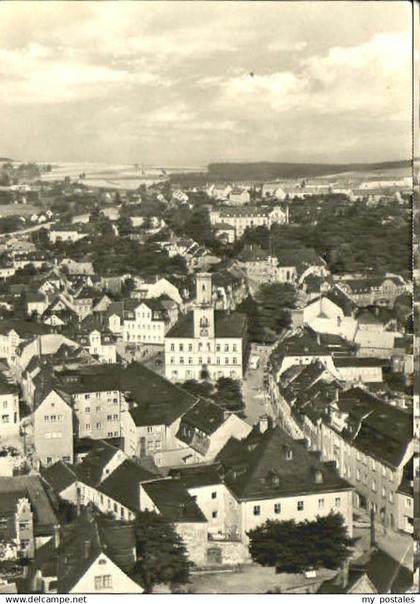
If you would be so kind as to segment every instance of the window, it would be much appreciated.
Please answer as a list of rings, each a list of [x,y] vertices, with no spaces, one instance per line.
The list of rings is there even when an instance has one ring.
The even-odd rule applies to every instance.
[[[68,462],[69,464],[70,460],[70,456],[63,456],[63,462]]]
[[[85,424],[85,429],[88,430],[92,427],[91,426],[90,424]]]
[[[179,351],[182,352],[183,352],[184,348],[183,344],[181,342],[179,345]]]
[[[173,352],[175,351],[175,347],[174,343],[171,343],[170,347],[170,351]]]
[[[86,407],[85,409],[85,413],[90,413],[90,407]]]
[[[47,422],[49,421],[50,417],[47,415],[44,416],[44,421]]]
[[[108,588],[112,587],[112,580],[111,575],[103,575],[99,576],[95,576],[94,578],[94,582],[95,590],[99,590]]]
[[[29,522],[19,522],[19,529],[20,531],[27,530],[29,527]]]
[[[218,344],[216,346],[216,351],[219,352],[221,351],[221,346],[222,345]]]
[[[97,423],[96,424],[96,429],[100,429],[101,427],[101,423],[99,422]]]
[[[342,498],[339,497],[335,498],[335,507],[341,507],[341,499]]]
[[[304,509],[304,502],[305,501],[301,500],[297,502],[297,511],[303,511]]]
[[[275,503],[274,506],[274,513],[276,514],[280,514],[281,512],[281,504],[279,503]]]
[[[217,492],[213,492],[212,491],[211,496],[212,499],[216,499],[217,497]]]
[[[253,508],[253,515],[255,516],[259,516],[261,512],[261,509],[259,505],[255,505]]]
[[[188,347],[188,351],[191,352],[192,352],[193,348],[192,344],[189,344]]]
[[[237,345],[235,344],[232,345],[232,350],[233,352],[237,352]]]
[[[9,415],[2,415],[1,418],[2,419],[2,423],[9,423]]]
[[[411,508],[412,504],[412,502],[411,498],[407,497],[406,500],[406,506]],[[392,494],[391,492],[390,495]]]
[[[235,366],[237,363],[237,358],[235,357],[232,358],[232,362]]]
[[[318,507],[319,509],[323,509],[324,507],[325,500],[323,498],[319,498],[321,499],[318,499]]]
[[[112,420],[112,415],[107,415],[107,420],[110,421]]]
[[[225,352],[228,352],[229,350],[229,345],[227,344],[225,344],[224,349]]]
[[[220,358],[221,357],[216,357],[216,364],[219,365],[220,365],[220,361],[221,363]]]
[[[8,403],[7,401],[3,401],[3,406],[4,410],[6,407],[7,409]]]
[[[85,398],[86,400],[90,398],[90,394],[85,394]]]
[[[218,514],[218,513],[217,511],[213,511],[212,514],[212,518],[217,518]]]
[[[225,364],[228,365],[229,363],[229,358],[225,358]]]

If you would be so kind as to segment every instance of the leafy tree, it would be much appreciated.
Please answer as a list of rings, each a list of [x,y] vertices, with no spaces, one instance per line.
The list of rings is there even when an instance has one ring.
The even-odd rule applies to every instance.
[[[228,377],[222,377],[217,380],[216,387],[217,389],[213,396],[214,401],[223,408],[228,411],[237,412],[243,412],[245,405],[242,395],[241,386],[239,381]]]
[[[118,220],[117,223],[118,232],[121,237],[125,236],[131,233],[133,229],[132,228],[132,224],[129,216],[122,214]]]
[[[192,564],[188,559],[185,545],[173,526],[162,515],[148,511],[138,512],[135,524],[137,559],[134,571],[135,577],[140,579],[146,593],[151,593],[155,585],[161,583],[174,585],[188,582]]]
[[[271,566],[276,568],[277,572],[296,573],[303,572],[312,568],[338,569],[351,554],[351,548],[356,540],[349,538],[342,514],[331,513],[327,516],[319,517],[314,521],[307,520],[303,522],[297,523],[293,520],[285,521],[277,521],[269,520],[260,526],[248,532],[249,540],[249,551],[254,561],[264,566]]]
[[[205,381],[199,382],[195,380],[191,379],[192,380],[188,380],[181,384],[181,387],[189,392],[193,395],[205,398],[210,398],[212,393],[213,393],[214,389],[213,385],[209,382]]]
[[[262,342],[273,342],[282,331],[290,327],[291,321],[290,309],[295,307],[296,301],[296,292],[291,284],[286,284],[277,283],[273,284],[263,284],[257,292],[255,298],[249,297],[239,305],[237,310],[247,315],[248,319],[248,334],[251,341]]]

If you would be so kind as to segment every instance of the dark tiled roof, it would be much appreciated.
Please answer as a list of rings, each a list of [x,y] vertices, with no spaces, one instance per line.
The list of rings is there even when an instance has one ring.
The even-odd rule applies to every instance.
[[[60,493],[77,480],[77,477],[71,466],[61,461],[59,461],[54,464],[41,470],[41,475],[44,481],[58,494]]]
[[[352,488],[346,481],[341,478],[331,464],[320,462],[318,455],[307,450],[303,442],[292,439],[279,427],[267,430],[262,434],[255,428],[245,440],[231,443],[236,439],[231,439],[218,455],[217,460],[221,462],[226,472],[225,479],[226,484],[240,500],[251,500],[321,492],[348,490]],[[323,481],[317,483],[317,477]]]
[[[54,511],[39,476],[31,475],[22,475],[24,476],[6,477],[0,477],[0,501],[4,494],[28,492],[32,508],[35,514],[35,534],[52,534],[53,526],[58,522]]]
[[[18,394],[19,390],[17,385],[9,382],[4,375],[0,374],[0,395],[14,394]]]
[[[177,523],[206,522],[206,518],[199,507],[183,485],[181,481],[174,479],[164,479],[155,481],[142,484],[142,486],[160,512],[168,521]]]
[[[96,486],[100,483],[103,471],[106,466],[116,454],[120,450],[99,439],[95,444],[94,448],[83,458],[82,462],[74,467],[74,471],[76,474],[78,479],[87,485]]]
[[[199,464],[197,465],[189,465],[185,467],[174,468],[170,470],[168,475],[172,478],[180,480],[186,489],[216,485],[222,483],[219,473],[221,469],[220,464],[212,464],[208,465],[204,464]]]
[[[387,362],[382,359],[367,357],[345,357],[343,356],[334,358],[334,363],[337,368],[344,367],[383,367]]]
[[[229,314],[224,311],[215,310],[215,338],[241,338],[245,336],[247,325],[246,314],[236,312]],[[190,338],[194,337],[194,327],[193,312],[189,312],[176,323],[166,334],[166,338],[175,337]]]
[[[107,477],[102,481],[98,488],[100,492],[118,502],[134,512],[140,511],[140,493],[139,484],[145,481],[153,479],[157,476],[131,460],[126,460],[121,464]]]
[[[26,339],[40,335],[50,333],[51,330],[47,326],[34,322],[16,319],[5,319],[0,321],[0,334],[7,335],[10,331],[15,330],[22,339]]]
[[[32,577],[39,568],[44,576],[57,576],[57,593],[69,593],[72,589],[88,570],[99,554],[104,553],[124,572],[130,572],[135,562],[135,538],[133,526],[100,516],[89,516],[87,512],[83,512],[73,523],[60,529],[60,543],[57,549],[53,539],[37,550],[34,562],[30,569]]]
[[[223,423],[225,418],[223,409],[211,401],[200,399],[190,410],[186,412],[182,419],[182,421],[193,427],[197,428],[207,434],[213,434]]]
[[[405,454],[408,445],[412,438],[412,414],[384,402],[360,388],[356,387],[340,393],[338,404],[339,409],[350,414],[350,419],[354,418],[354,424],[358,427],[360,422],[360,429],[345,434],[360,451],[394,467],[399,466]]]

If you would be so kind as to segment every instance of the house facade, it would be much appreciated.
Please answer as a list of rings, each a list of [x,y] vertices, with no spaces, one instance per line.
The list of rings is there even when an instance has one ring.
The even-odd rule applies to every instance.
[[[221,311],[215,311],[212,296],[212,275],[207,273],[197,273],[196,278],[196,301],[193,307],[193,311],[181,318],[167,333],[164,340],[165,352],[165,376],[172,381],[184,381],[190,379],[201,379],[204,375],[216,380],[222,376],[237,379],[242,378],[244,369],[244,357],[246,349],[246,317],[238,313],[228,313]]]

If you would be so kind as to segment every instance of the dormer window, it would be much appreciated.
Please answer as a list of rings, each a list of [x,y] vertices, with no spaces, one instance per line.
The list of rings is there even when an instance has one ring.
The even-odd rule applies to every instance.
[[[273,486],[279,486],[280,482],[280,479],[278,475],[274,474],[273,474],[271,478],[271,482]]]
[[[285,459],[288,460],[292,460],[293,458],[293,451],[289,448],[288,447],[285,451]]]
[[[323,475],[321,471],[316,469],[314,477],[315,484],[322,484],[323,482]]]

